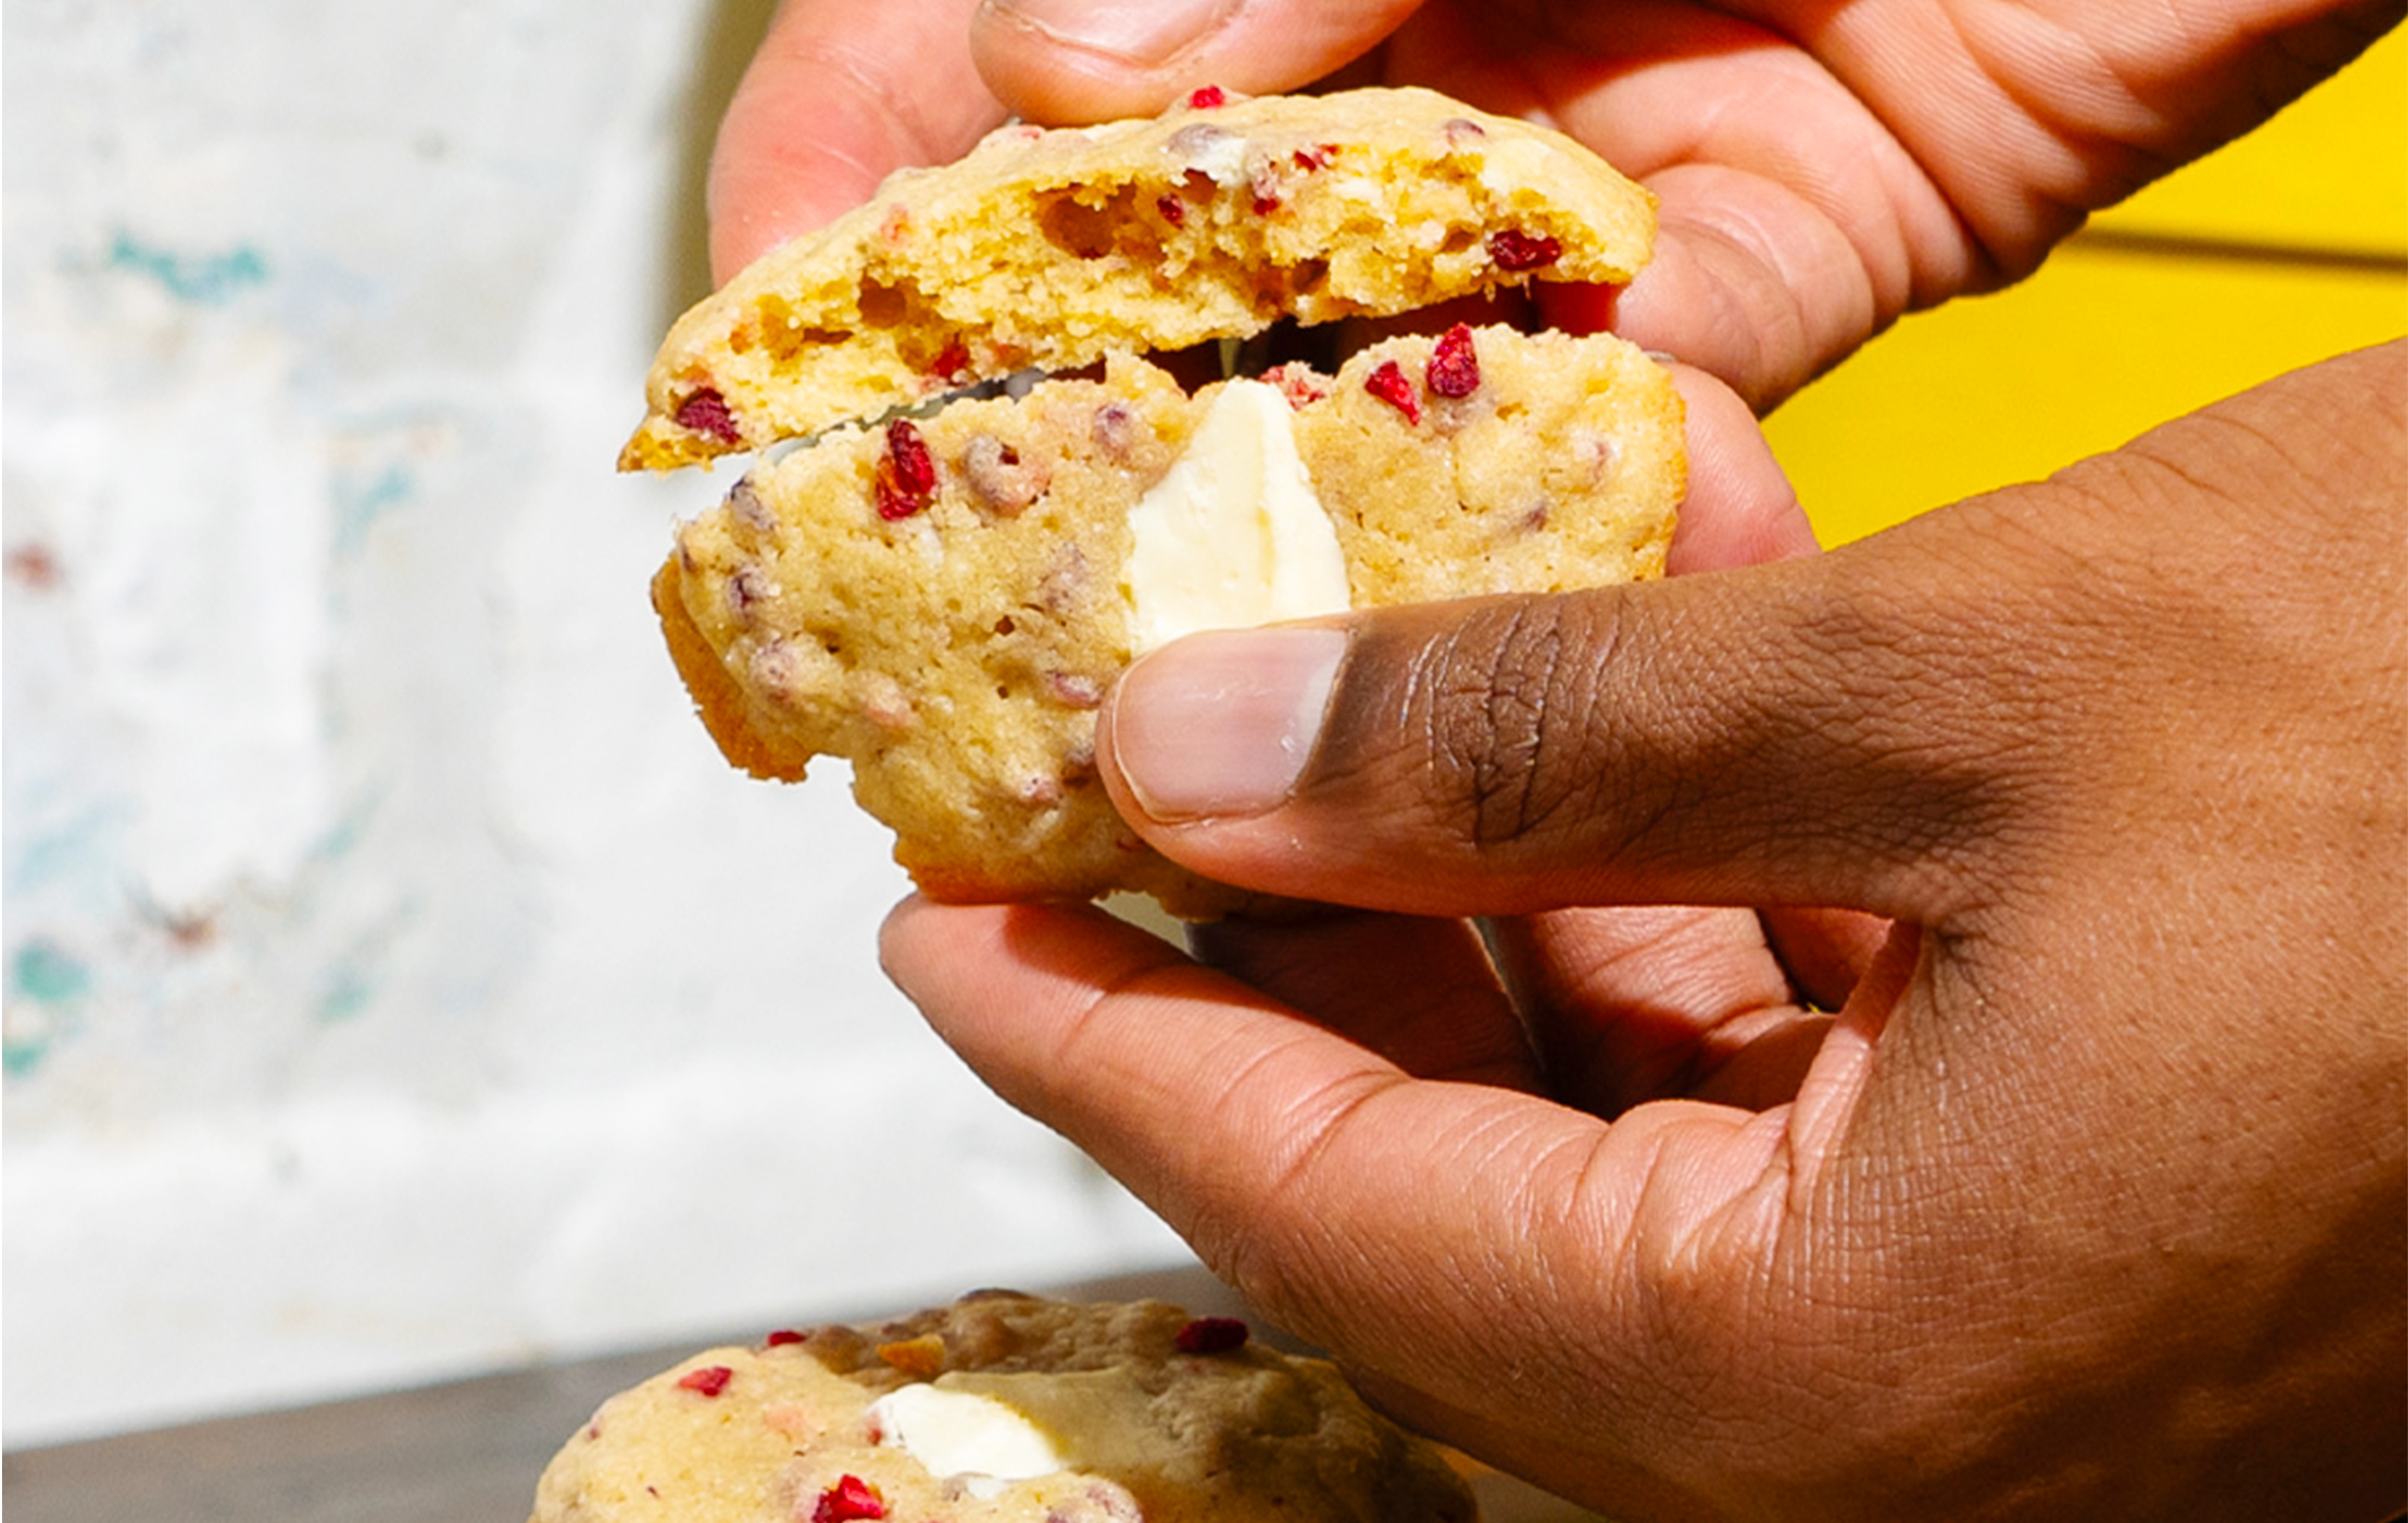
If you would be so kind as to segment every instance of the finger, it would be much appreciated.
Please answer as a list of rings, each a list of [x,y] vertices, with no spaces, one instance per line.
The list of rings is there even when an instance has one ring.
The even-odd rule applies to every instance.
[[[1551,1092],[1609,1119],[1648,1099],[1688,1097],[1760,1111],[1791,1099],[1829,1025],[1828,1016],[1801,1009],[1755,913],[1746,910],[1652,907],[1562,911],[1498,922],[1493,932],[1500,967],[1541,1057]]]
[[[1882,918],[1848,911],[1811,908],[1783,909],[1767,910],[1760,917],[1768,944],[1784,968],[1799,998],[1823,1011],[1837,1011],[1846,1003],[1892,930]]]
[[[980,79],[969,56],[968,25],[975,0],[896,0],[867,7],[842,0],[784,0],[731,103],[714,148],[709,188],[712,267],[721,281],[789,237],[812,230],[863,201],[885,176],[900,167],[951,161],[1006,117]]]
[[[1189,940],[1197,958],[1344,1035],[1415,1077],[1536,1090],[1537,1065],[1514,1008],[1507,999],[1478,933],[1464,921],[1331,912],[1280,921],[1232,919],[1192,927]]]
[[[1688,485],[1666,566],[1670,574],[1714,570],[1811,554],[1818,548],[1812,525],[1748,406],[1729,388],[1701,369],[1676,364],[1670,371],[1684,404]]]
[[[1839,905],[1914,919],[1946,908],[2031,754],[1991,740],[2045,717],[2039,686],[1992,681],[2047,634],[2016,614],[2006,537],[1896,532],[1828,555],[1627,587],[1363,611],[1335,622],[1197,635],[1132,666],[1103,712],[1099,755],[1116,802],[1157,847],[1213,878],[1290,896],[1419,914],[1505,914],[1580,904]]]
[[[988,0],[979,7],[969,37],[988,85],[1016,112],[1041,122],[1081,122],[1155,113],[1185,93],[1208,84],[1255,94],[1291,91],[1334,72],[1375,45],[1418,7],[1417,0]]]
[[[1412,1082],[1388,1063],[1136,930],[1082,908],[939,906],[913,899],[890,917],[881,945],[888,970],[942,1037],[1008,1101],[1055,1127],[1164,1216],[1214,1269],[1281,1324],[1389,1378],[1422,1390],[1477,1390],[1490,1411],[1518,1406],[1536,1430],[1576,1430],[1601,1421],[1634,1444],[1673,1436],[1661,1380],[1639,1377],[1667,1303],[1634,1288],[1654,1272],[1627,1262],[1631,1254],[1682,1258],[1684,1284],[1743,1272],[1787,1200],[1782,1122],[1697,1104],[1653,1106],[1612,1127],[1531,1097],[1481,1085]],[[1508,1326],[1546,1367],[1498,1372],[1495,1329]],[[1582,1274],[1552,1277],[1542,1266],[1574,1264]],[[1549,1295],[1528,1295],[1533,1275],[1549,1278]],[[1697,1410],[1684,1393],[1668,1410]],[[1712,1273],[1698,1264],[1734,1255]]]

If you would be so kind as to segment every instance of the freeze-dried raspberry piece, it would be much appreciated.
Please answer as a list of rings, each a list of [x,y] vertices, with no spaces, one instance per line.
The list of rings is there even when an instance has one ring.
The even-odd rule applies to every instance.
[[[765,1346],[776,1347],[798,1343],[808,1341],[809,1334],[803,1331],[790,1329],[781,1329],[769,1332],[765,1339]]]
[[[1245,1322],[1236,1318],[1209,1316],[1197,1318],[1184,1325],[1174,1337],[1175,1344],[1181,1352],[1193,1355],[1208,1355],[1228,1352],[1243,1346],[1249,1339],[1249,1330]]]
[[[707,435],[724,444],[732,445],[740,442],[740,436],[732,410],[722,394],[712,387],[703,387],[689,395],[676,409],[675,420],[681,426]]]
[[[1426,383],[1432,392],[1445,397],[1459,398],[1470,395],[1481,384],[1480,369],[1469,325],[1458,323],[1439,338],[1426,369]]]
[[[933,499],[939,478],[934,458],[916,424],[900,418],[887,427],[887,449],[876,470],[877,510],[881,518],[891,522],[909,518],[925,509]]]
[[[679,1387],[695,1392],[707,1398],[716,1398],[726,1388],[734,1373],[730,1366],[715,1365],[695,1369],[677,1381]]]
[[[970,365],[970,355],[966,342],[957,335],[948,340],[930,364],[930,373],[940,380],[951,381],[961,380]]]
[[[1533,236],[1510,227],[1491,235],[1486,245],[1492,259],[1498,268],[1512,273],[1550,266],[1560,258],[1562,251],[1560,241],[1552,236]]]
[[[876,1520],[885,1518],[888,1513],[882,1497],[874,1487],[849,1473],[822,1493],[811,1516],[812,1523],[853,1523],[856,1520]]]
[[[1155,205],[1158,212],[1168,223],[1175,227],[1183,225],[1186,214],[1185,205],[1181,196],[1174,193],[1166,193],[1157,198]]]
[[[1299,409],[1328,395],[1330,389],[1326,380],[1302,362],[1289,362],[1266,370],[1260,379],[1275,387],[1293,409]]]
[[[1395,360],[1382,362],[1365,380],[1365,388],[1374,395],[1398,409],[1410,424],[1419,424],[1421,409],[1416,389]]]
[[[1226,103],[1226,92],[1217,85],[1206,85],[1192,92],[1187,100],[1187,104],[1191,108],[1203,109],[1221,107]]]

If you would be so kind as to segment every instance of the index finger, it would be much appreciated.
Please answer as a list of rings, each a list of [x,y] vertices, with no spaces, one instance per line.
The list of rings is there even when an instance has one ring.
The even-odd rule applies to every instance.
[[[1714,1297],[1742,1277],[1784,1210],[1792,1155],[1784,1142],[1788,1119],[1686,1101],[1657,1101],[1610,1125],[1517,1090],[1414,1079],[1378,1055],[1096,910],[1054,906],[960,907],[910,899],[889,918],[881,945],[886,969],[937,1030],[1006,1100],[1059,1130],[1163,1215],[1214,1270],[1276,1321],[1382,1379],[1422,1391],[1475,1391],[1491,1417],[1510,1408],[1514,1432],[1469,1424],[1454,1438],[1483,1441],[1489,1459],[1528,1472],[1548,1466],[1527,1436],[1606,1429],[1635,1448],[1695,1444],[1694,1427],[1662,1424],[1666,1412],[1698,1410],[1684,1399],[1667,1400],[1661,1348],[1660,1253],[1684,1259],[1683,1279]],[[1611,1455],[1591,1455],[1581,1481],[1627,1497],[1644,1471],[1618,1473]],[[1516,1389],[1495,1384],[1500,1338],[1523,1359]]]
[[[867,7],[849,0],[783,0],[727,109],[714,150],[708,192],[713,277],[721,281],[787,239],[819,226],[864,200],[884,177],[897,168],[956,159],[1006,116],[980,78],[969,51],[969,19],[978,0],[890,0]]]

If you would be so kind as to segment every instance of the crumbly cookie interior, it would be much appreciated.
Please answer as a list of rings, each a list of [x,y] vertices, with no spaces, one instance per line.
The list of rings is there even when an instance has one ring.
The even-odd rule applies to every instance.
[[[1258,334],[1286,317],[1315,325],[1353,316],[1398,314],[1537,280],[1624,283],[1645,259],[1655,225],[1652,197],[1566,138],[1525,122],[1484,115],[1428,91],[1378,90],[1307,99],[1269,98],[1183,107],[1161,118],[1071,131],[1005,127],[957,164],[894,176],[870,202],[823,232],[763,260],[681,321],[665,344],[649,382],[650,413],[622,455],[624,467],[666,468],[865,419],[1019,370],[1073,371],[1113,352],[1141,353]]]

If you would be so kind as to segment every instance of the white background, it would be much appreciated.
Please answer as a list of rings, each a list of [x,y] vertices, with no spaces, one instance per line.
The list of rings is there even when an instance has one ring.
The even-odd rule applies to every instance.
[[[995,1101],[928,1034],[875,969],[874,927],[903,888],[883,832],[853,811],[839,767],[796,789],[747,782],[718,760],[671,674],[644,597],[674,518],[705,506],[727,479],[625,480],[610,470],[654,338],[704,284],[698,189],[711,125],[768,10],[766,0],[5,0],[5,1440],[13,1446],[384,1387],[509,1363],[1173,1261],[1176,1242],[1071,1150]]]

